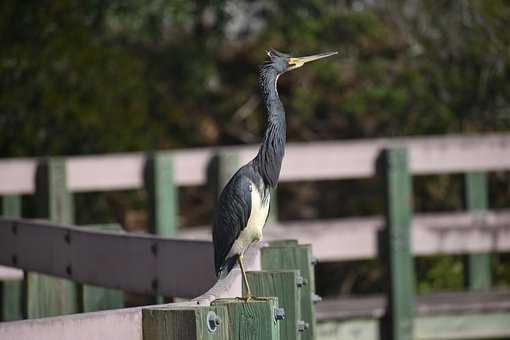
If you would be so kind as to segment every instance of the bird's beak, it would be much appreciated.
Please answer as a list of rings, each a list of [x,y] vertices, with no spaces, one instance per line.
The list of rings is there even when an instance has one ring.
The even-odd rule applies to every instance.
[[[288,59],[289,69],[287,70],[290,70],[298,68],[304,65],[305,63],[317,60],[338,54],[338,52],[334,51],[332,52],[327,52],[309,56],[301,57],[292,57]]]

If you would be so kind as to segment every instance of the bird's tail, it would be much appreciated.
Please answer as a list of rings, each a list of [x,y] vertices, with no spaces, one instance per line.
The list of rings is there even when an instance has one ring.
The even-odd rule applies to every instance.
[[[217,274],[218,275],[218,279],[224,279],[230,272],[235,265],[236,263],[236,257],[234,256],[227,258],[223,264],[220,268]]]

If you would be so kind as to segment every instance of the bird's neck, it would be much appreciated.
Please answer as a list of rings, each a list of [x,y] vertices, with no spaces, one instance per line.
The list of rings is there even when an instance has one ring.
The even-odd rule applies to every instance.
[[[275,187],[278,181],[282,162],[285,150],[286,134],[285,112],[282,104],[279,98],[276,86],[278,75],[276,71],[272,68],[263,66],[260,71],[260,77],[259,81],[262,97],[267,113],[266,127],[264,137],[258,153],[254,160],[255,164],[263,178],[266,185],[271,187]]]

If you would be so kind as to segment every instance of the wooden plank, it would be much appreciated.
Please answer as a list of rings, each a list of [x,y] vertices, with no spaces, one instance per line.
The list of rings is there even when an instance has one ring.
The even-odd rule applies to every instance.
[[[144,185],[147,198],[147,205],[148,227],[149,232],[163,236],[171,236],[175,234],[177,230],[178,220],[177,206],[178,202],[177,193],[177,189],[174,182],[174,175],[173,158],[172,154],[160,152],[151,154],[147,158],[144,171]],[[153,303],[164,303],[164,297],[162,296],[153,296]]]
[[[31,193],[35,192],[35,177],[37,162],[35,159],[8,159],[0,161],[0,195],[3,195]]]
[[[382,151],[378,168],[380,172],[380,178],[384,185],[385,213],[385,227],[382,240],[382,259],[385,270],[386,281],[389,285],[386,289],[388,304],[388,310],[381,324],[382,339],[409,340],[413,338],[413,324],[415,283],[413,259],[411,249],[410,235],[412,208],[411,180],[408,167],[407,153],[405,149],[390,149]]]
[[[122,290],[106,288],[90,285],[82,285],[81,292],[82,306],[83,312],[92,312],[104,310],[119,309],[124,307],[124,294]],[[103,225],[91,225],[81,226],[81,228],[87,228],[90,230],[106,230],[116,232],[121,232],[122,230],[121,226],[117,224],[107,224]]]
[[[510,312],[510,292],[506,291],[451,291],[447,292],[439,292],[420,294],[416,296],[415,314],[418,316],[425,316],[463,314],[501,313]],[[387,306],[384,295],[365,295],[360,297],[347,296],[331,299],[325,299],[317,303],[316,308],[317,322],[338,321],[344,321],[356,319],[380,319],[385,313]]]
[[[230,339],[227,320],[229,319],[225,306],[220,305],[216,306],[199,307],[179,306],[179,304],[172,304],[165,307],[155,307],[143,309],[143,340],[219,340]]]
[[[415,319],[415,327],[414,338],[422,340],[457,339],[502,339],[510,337],[510,329],[507,324],[510,320],[510,314],[506,313],[492,313],[488,314],[478,314],[444,315],[419,317]],[[334,340],[338,339],[347,340],[375,340],[379,339],[379,332],[376,319],[357,319],[351,321],[338,323],[336,322],[330,322],[320,323],[318,329],[319,339],[324,340]]]
[[[177,190],[174,181],[174,175],[173,158],[171,154],[167,153],[156,153],[148,158],[145,171],[145,186],[148,198],[149,230],[153,233],[163,236],[171,236],[176,233],[178,224],[178,206]]]
[[[42,340],[68,339],[79,340],[143,340],[142,333],[142,315],[141,308],[124,309],[91,313],[83,313],[56,317],[0,323],[0,339],[33,340],[33,339]]]
[[[79,312],[77,285],[68,280],[29,272],[26,277],[27,318],[38,318]],[[71,223],[74,218],[72,197],[66,188],[66,168],[64,159],[53,158],[42,161],[38,168],[36,178],[36,192],[37,212],[39,217],[47,218],[52,221],[63,223]],[[54,242],[48,246],[52,247],[60,247],[64,249],[68,248],[69,240],[65,236],[58,243]],[[66,269],[66,277],[72,277],[72,262],[64,258],[60,259],[66,263],[62,267]],[[24,250],[19,250],[16,255],[19,261],[23,256]],[[36,247],[38,242],[43,242],[43,239],[37,239],[29,246]],[[53,250],[49,250],[50,255]]]
[[[426,256],[442,254],[460,255],[469,252],[507,252],[510,248],[510,210],[501,210],[497,211],[488,211],[482,216],[475,214],[462,212],[429,213],[413,215],[411,239],[413,254],[417,256]],[[382,230],[383,218],[377,217],[349,218],[325,220],[280,222],[276,225],[271,225],[264,229],[264,239],[270,243],[276,240],[292,238],[302,243],[312,244],[312,253],[321,261],[334,261],[376,258],[377,254],[378,233]],[[177,237],[192,240],[210,240],[210,227],[199,227],[180,231]]]
[[[298,278],[302,278],[298,270],[277,270],[267,271],[263,271],[247,272],[247,277],[252,293],[256,297],[276,297],[278,302],[279,307],[284,309],[285,313],[285,319],[280,321],[280,339],[285,340],[292,340],[302,338],[300,335],[307,333],[305,329],[298,331],[298,323],[302,320],[301,315],[300,296],[301,298],[301,287],[298,283]],[[246,288],[243,284],[243,291],[246,292]]]
[[[224,306],[228,315],[226,328],[229,330],[229,336],[225,339],[234,340],[256,340],[260,339],[275,340],[280,340],[280,323],[275,320],[274,315],[274,309],[279,306],[276,298],[269,298],[264,300],[253,300],[246,302],[236,299],[221,299],[214,302],[213,306]]]
[[[23,319],[23,309],[22,305],[23,301],[23,293],[22,284],[23,274],[24,273],[14,268],[4,267],[0,269],[0,296],[0,321],[11,321]],[[22,208],[22,199],[20,195],[8,195],[3,197],[2,202],[2,216],[13,217],[20,217]]]
[[[510,136],[507,134],[458,135],[423,137],[304,143],[290,143],[287,147],[280,180],[286,181],[365,178],[374,176],[374,163],[381,149],[396,146],[409,148],[410,173],[419,175],[445,173],[462,173],[468,171],[501,171],[510,169],[510,160],[507,156],[510,151]],[[68,157],[68,189],[73,192],[130,189],[139,188],[143,185],[142,175],[145,156],[139,153]],[[217,147],[175,151],[175,183],[179,185],[203,185],[206,181],[206,171],[211,156],[217,152]],[[35,189],[34,183],[36,159],[13,159],[0,161],[0,194],[33,193]],[[222,148],[227,151],[240,152],[240,162],[250,161],[256,154],[259,146],[253,146]]]
[[[281,270],[285,269],[298,270],[303,279],[303,284],[301,288],[300,301],[301,319],[308,325],[308,329],[301,334],[301,339],[315,339],[315,308],[313,304],[313,295],[315,292],[315,282],[314,267],[312,263],[311,245],[298,245],[292,246],[289,241],[288,245],[280,246],[275,246],[271,242],[271,247],[261,248],[261,263],[262,269],[269,270]]]
[[[490,254],[486,252],[470,253],[464,257],[464,278],[465,286],[473,290],[486,290],[490,289],[491,283],[491,271]],[[488,187],[487,174],[483,172],[471,172],[465,174],[465,192],[464,196],[466,209],[474,213],[483,214],[488,208]]]
[[[61,277],[70,277],[77,282],[147,294],[156,293],[187,298],[197,296],[211,287],[216,281],[213,262],[213,250],[211,242],[182,240],[156,237],[148,234],[133,234],[113,232],[90,231],[85,228],[66,226],[40,221],[31,221],[1,218],[0,223],[0,264],[13,265],[13,255],[16,255],[16,266],[28,270],[35,271]],[[197,280],[197,274],[201,279]]]
[[[143,169],[145,158],[144,154],[140,153],[132,153],[130,154],[113,154],[97,156],[83,156],[69,157],[66,164],[68,175],[66,183],[70,192],[76,192],[118,190],[141,188],[143,184]]]

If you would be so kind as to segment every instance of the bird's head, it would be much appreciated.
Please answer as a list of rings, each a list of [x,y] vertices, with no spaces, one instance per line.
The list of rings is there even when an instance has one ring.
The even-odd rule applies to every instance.
[[[264,66],[274,68],[278,74],[282,74],[288,71],[296,69],[304,65],[305,63],[328,57],[336,54],[339,52],[327,52],[309,56],[301,57],[293,57],[287,54],[272,49],[267,50],[267,58]]]

